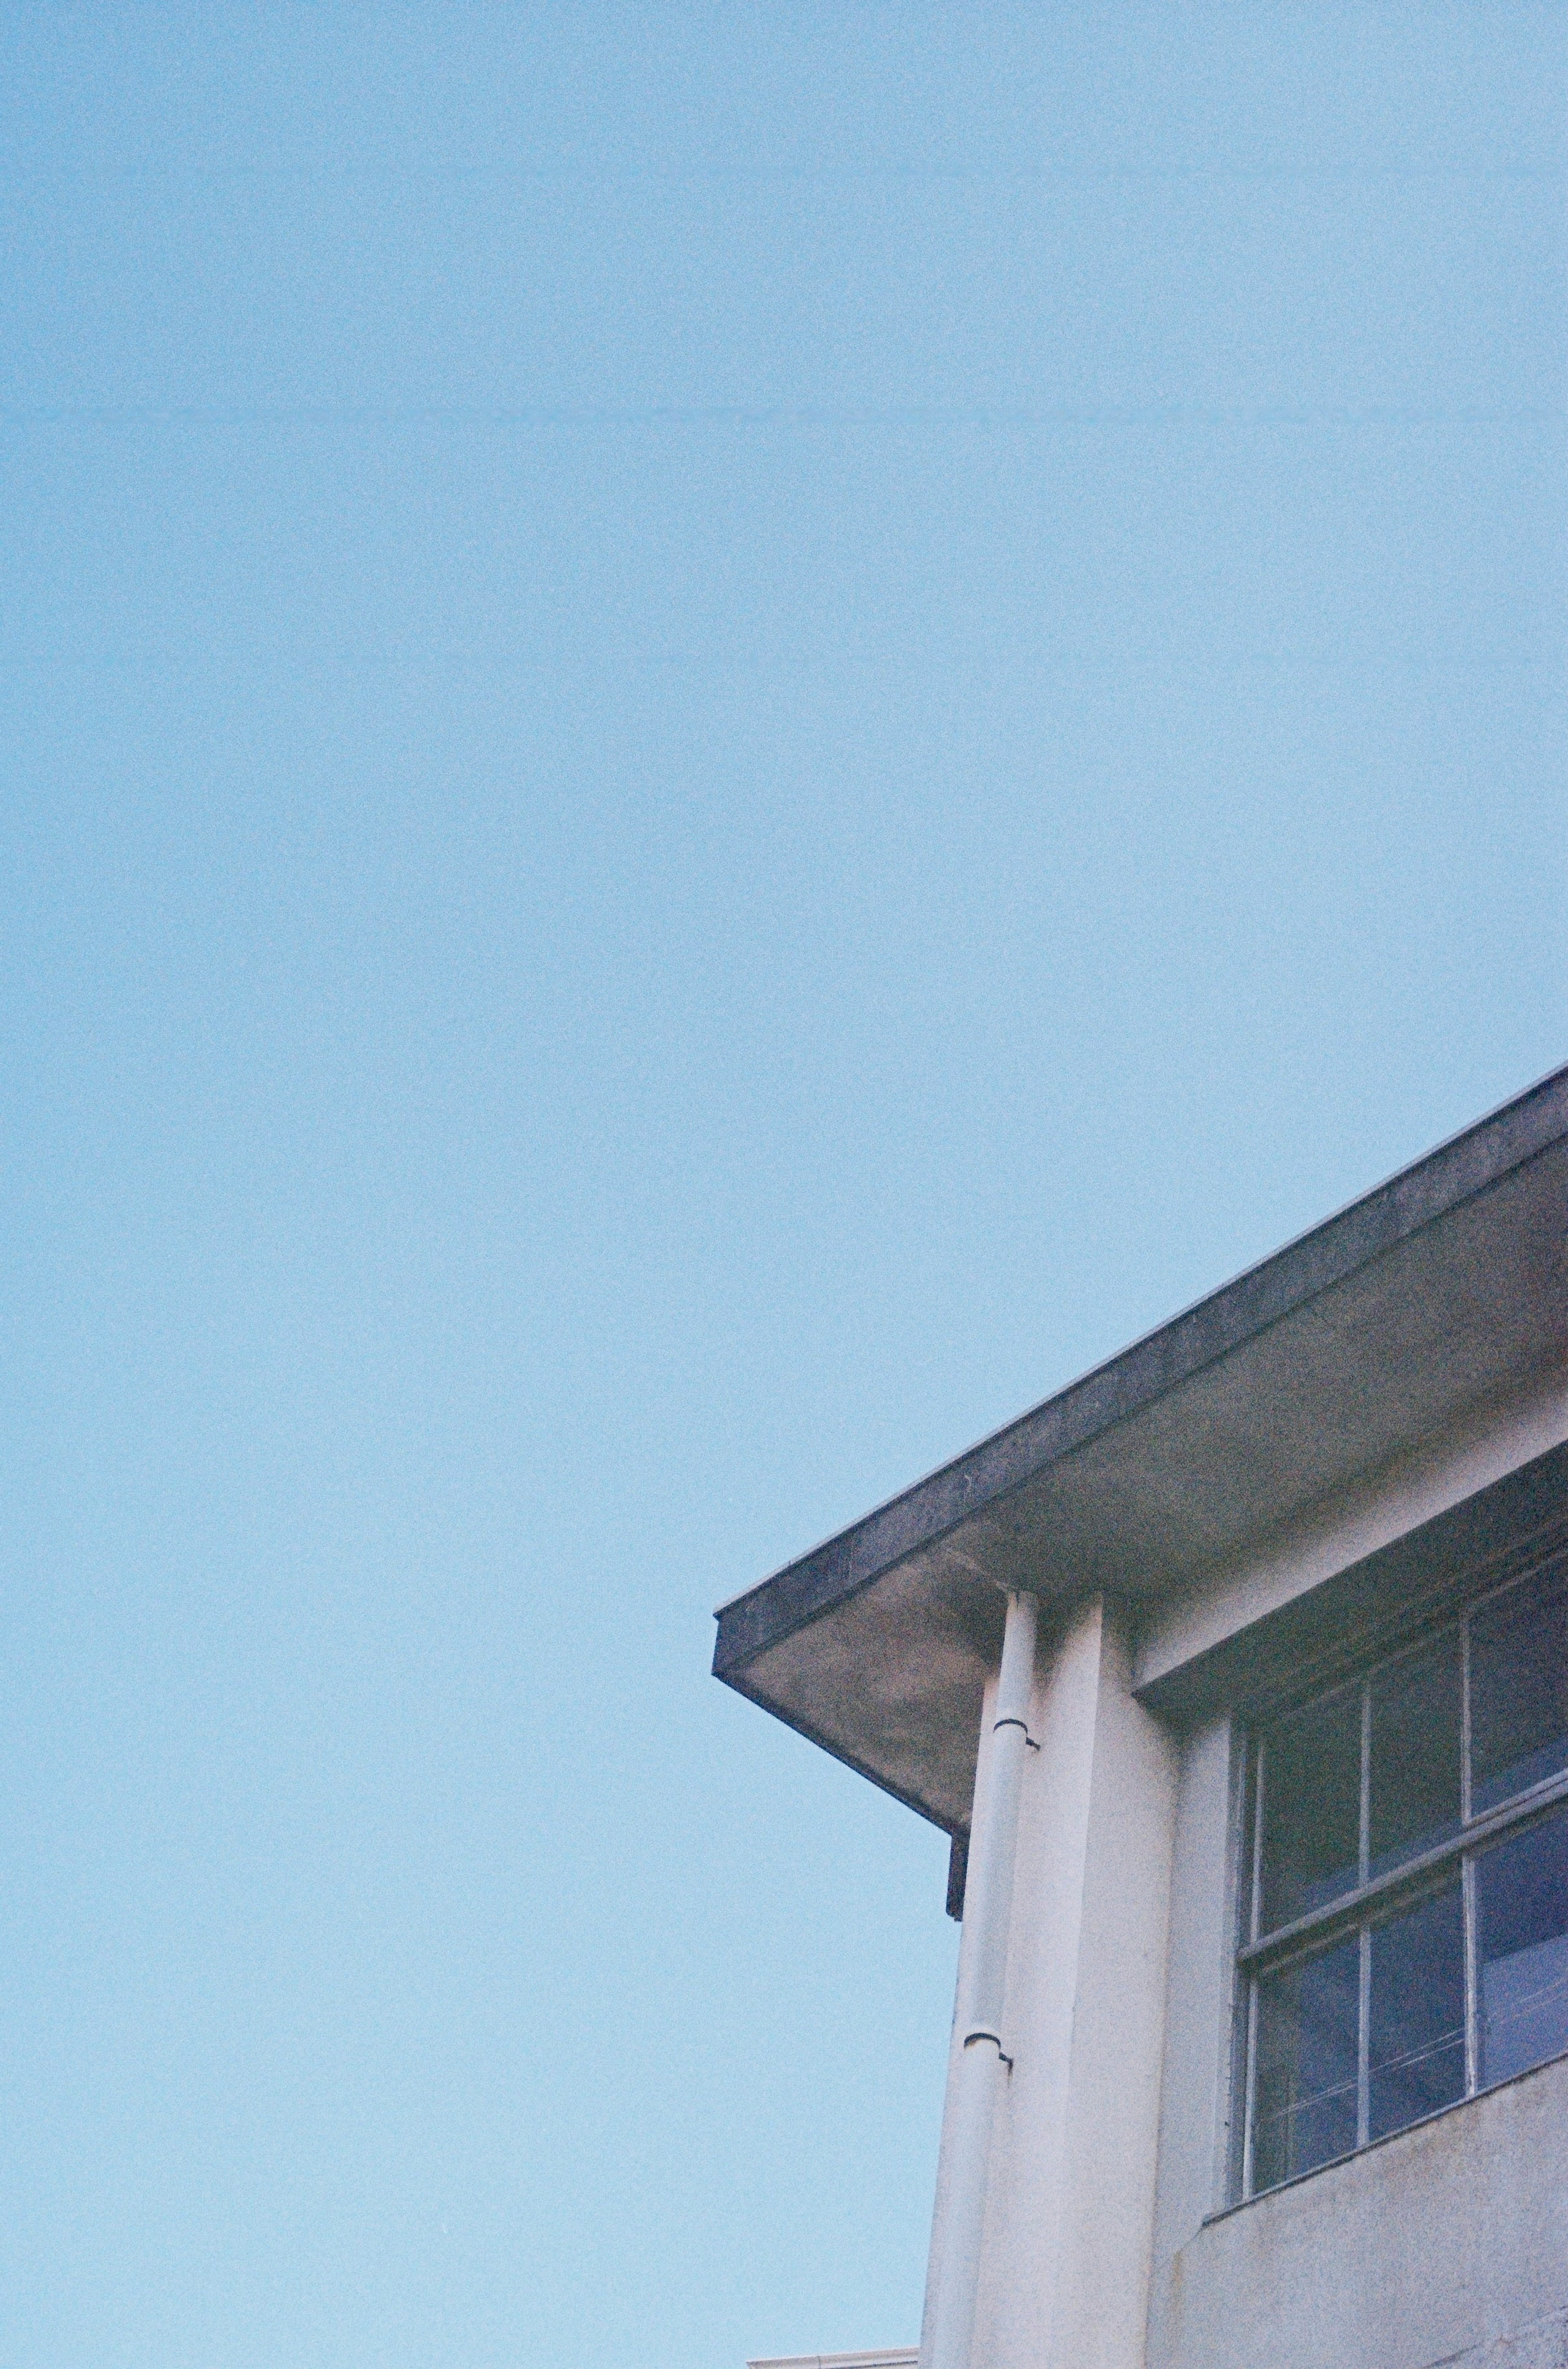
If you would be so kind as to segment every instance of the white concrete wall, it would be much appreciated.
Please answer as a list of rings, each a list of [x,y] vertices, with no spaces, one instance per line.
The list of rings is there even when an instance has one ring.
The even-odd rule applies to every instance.
[[[1235,1981],[1236,1886],[1244,1756],[1242,1737],[1227,1714],[1190,1731],[1180,1745],[1153,2253],[1156,2272],[1229,2200]]]
[[[1568,1389],[1559,1375],[1329,1510],[1313,1525],[1172,1606],[1132,1646],[1121,1613],[1100,1599],[1081,1606],[1058,1635],[1042,1637],[1020,1821],[1003,2046],[1014,2063],[993,2129],[973,2369],[1568,2369],[1568,2062],[1551,2066],[1276,2193],[1229,2212],[1242,1743],[1227,1713],[1178,1734],[1139,1704],[1132,1691],[1568,1437]],[[978,1815],[988,1788],[994,1679],[986,1698],[976,1797]],[[948,2132],[944,2129],[935,2214],[945,2213]],[[961,1948],[956,2030],[965,2020],[968,1963]]]
[[[1434,2369],[1474,2358],[1479,2369],[1556,2369],[1568,2330],[1568,2061],[1560,2060],[1290,2186],[1257,2199],[1200,2229],[1159,2271],[1152,2302],[1148,2369]]]
[[[1241,1811],[1241,1738],[1222,1716],[1192,1730],[1180,1742],[1148,2369],[1568,2369],[1568,2062],[1552,2066],[1281,2191],[1229,2212],[1235,2057],[1234,1954]],[[1568,1402],[1557,1379],[1368,1492],[1171,1613],[1141,1652],[1137,1674],[1215,1641],[1555,1444],[1568,1425]]]

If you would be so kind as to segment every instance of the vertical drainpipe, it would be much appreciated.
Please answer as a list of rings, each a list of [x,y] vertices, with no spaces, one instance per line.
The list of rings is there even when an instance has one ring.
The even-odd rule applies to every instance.
[[[951,2167],[934,2289],[931,2354],[921,2369],[974,2369],[971,2356],[986,2200],[986,2185],[995,2103],[1012,2060],[1002,2054],[1002,2022],[1018,1817],[1034,1681],[1037,1602],[1030,1593],[1010,1592],[994,1711],[990,1761],[981,1819],[971,1837],[964,1907],[969,1956],[967,2012],[956,2071]]]

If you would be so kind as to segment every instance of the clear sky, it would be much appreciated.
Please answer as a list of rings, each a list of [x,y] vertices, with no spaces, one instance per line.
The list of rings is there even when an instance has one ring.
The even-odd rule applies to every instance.
[[[1524,1085],[1567,1054],[1564,290],[1568,18],[1561,6],[688,8],[292,7],[13,7],[0,25],[5,301],[1,315],[6,1588],[0,1676],[0,2355],[8,2369],[738,2369],[746,2353],[911,2341],[917,2327],[955,1955],[942,1837],[709,1679],[712,1608]]]

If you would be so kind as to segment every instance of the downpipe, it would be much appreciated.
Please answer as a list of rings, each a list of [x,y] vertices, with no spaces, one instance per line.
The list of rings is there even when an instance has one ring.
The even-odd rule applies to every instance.
[[[921,2369],[970,2369],[994,2110],[1012,2062],[1002,2052],[1002,2026],[1018,1821],[1026,1752],[1035,1745],[1028,1730],[1035,1671],[1038,1600],[1024,1591],[1012,1591],[1008,1602],[982,1820],[971,1837],[964,1909],[968,1947],[967,2014],[956,2066],[951,2162],[934,2289],[931,2352]]]

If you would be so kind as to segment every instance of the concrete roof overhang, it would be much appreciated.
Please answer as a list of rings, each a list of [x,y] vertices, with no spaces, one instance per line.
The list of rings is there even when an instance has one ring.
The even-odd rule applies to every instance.
[[[850,1528],[719,1609],[714,1673],[950,1832],[968,1824],[982,1685],[999,1650],[1003,1586],[1026,1585],[1049,1605],[1101,1591],[1149,1604],[1227,1564],[1568,1357],[1568,1068],[1563,1069]]]

